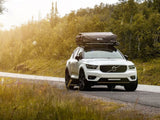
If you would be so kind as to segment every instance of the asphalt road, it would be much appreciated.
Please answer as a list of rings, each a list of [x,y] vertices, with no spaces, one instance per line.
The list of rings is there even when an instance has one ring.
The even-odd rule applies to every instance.
[[[141,85],[140,85],[139,85],[136,91],[134,92],[126,92],[123,87],[116,86],[116,87],[113,91],[109,91],[106,86],[97,87],[97,86],[92,88],[90,91],[82,91],[81,93],[85,94],[86,95],[94,96],[99,97],[106,99],[118,100],[123,102],[134,103],[147,106],[158,108],[160,108],[160,86]],[[17,79],[21,79],[25,81],[47,81],[52,84],[60,87],[64,88],[64,78],[48,77],[44,76],[26,75],[21,74],[9,73],[0,72],[1,84],[3,84],[3,78],[7,77]]]
[[[107,88],[103,87],[104,88],[100,87],[95,87],[93,88],[89,91],[83,91],[82,93],[89,95],[90,95],[103,98],[105,99],[106,97],[106,99],[111,98],[109,99],[117,100],[130,103],[138,104],[148,106],[159,108],[160,108],[160,93],[152,92],[148,92],[136,90],[135,92],[126,92],[122,87],[118,87],[113,90],[114,91],[109,91]]]

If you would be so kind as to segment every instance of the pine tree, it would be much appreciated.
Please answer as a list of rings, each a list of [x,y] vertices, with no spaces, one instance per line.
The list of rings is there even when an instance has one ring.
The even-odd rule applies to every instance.
[[[58,22],[58,14],[57,1],[54,6],[54,2],[52,2],[52,6],[50,16],[50,23],[52,28],[55,27],[55,26]]]
[[[50,22],[52,29],[54,26],[54,13],[55,15],[54,7],[54,3],[52,1],[52,6],[50,16]]]
[[[3,12],[4,8],[3,9],[2,5],[4,1],[5,0],[0,0],[0,14]]]

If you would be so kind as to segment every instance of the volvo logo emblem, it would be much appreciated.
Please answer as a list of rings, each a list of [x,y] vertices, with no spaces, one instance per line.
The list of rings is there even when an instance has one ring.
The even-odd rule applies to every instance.
[[[113,73],[114,72],[117,70],[118,66],[113,66],[112,69]]]

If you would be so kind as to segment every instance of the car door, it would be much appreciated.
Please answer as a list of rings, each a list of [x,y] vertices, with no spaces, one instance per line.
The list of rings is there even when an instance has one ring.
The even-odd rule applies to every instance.
[[[75,67],[78,61],[76,58],[77,54],[79,50],[79,48],[76,48],[73,53],[73,55],[69,63],[70,64],[70,68],[71,76],[75,76],[76,74],[75,70],[77,69]]]
[[[83,48],[80,48],[75,57],[76,58],[77,57],[81,58],[78,60],[76,59],[73,64],[74,64],[74,71],[75,77],[76,75],[78,78],[79,73],[79,67],[82,57]]]

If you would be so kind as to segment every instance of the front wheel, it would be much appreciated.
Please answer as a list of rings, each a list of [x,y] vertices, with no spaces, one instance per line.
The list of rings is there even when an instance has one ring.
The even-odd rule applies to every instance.
[[[65,84],[67,89],[72,89],[70,90],[75,89],[73,88],[75,87],[70,85],[72,81],[70,76],[69,73],[68,69],[66,69],[65,74]]]
[[[91,87],[91,86],[87,84],[87,79],[86,81],[84,72],[81,71],[79,77],[79,90],[83,91],[84,90],[90,89]]]
[[[124,86],[125,90],[128,91],[135,91],[136,90],[138,85],[138,81],[136,81],[136,82],[125,85]]]

